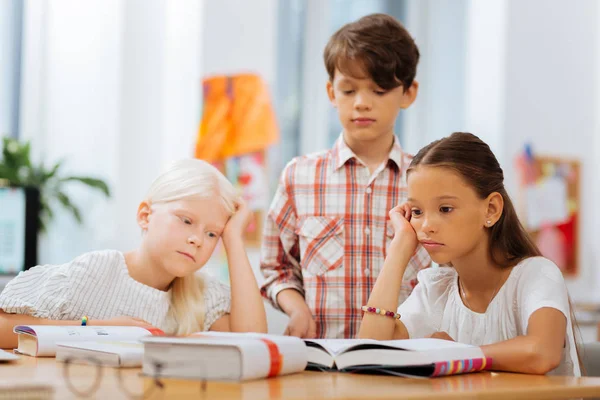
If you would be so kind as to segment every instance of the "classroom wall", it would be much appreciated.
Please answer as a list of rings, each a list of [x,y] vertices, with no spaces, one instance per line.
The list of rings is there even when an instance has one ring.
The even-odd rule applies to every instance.
[[[204,50],[202,64],[202,71],[205,76],[227,73],[252,72],[260,74],[272,87],[275,83],[276,73],[277,18],[278,0],[256,0],[250,1],[226,0],[218,1],[206,1],[204,5],[203,32],[202,42]]]
[[[598,192],[600,185],[597,172],[600,166],[600,153],[594,145],[595,138],[599,134],[597,117],[600,106],[597,82],[600,77],[598,58],[600,52],[598,11],[600,4],[593,0],[586,0],[566,3],[559,0],[530,0],[525,2],[514,0],[509,3],[507,18],[508,22],[506,52],[506,64],[504,138],[506,180],[511,193],[517,194],[515,169],[510,164],[522,149],[525,142],[531,142],[536,153],[577,158],[583,162],[581,193],[582,206],[581,221],[580,276],[568,282],[571,295],[575,301],[600,301],[600,268],[598,264],[600,252],[597,242],[597,228],[600,224],[600,214],[595,210],[600,199]]]
[[[570,296],[575,303],[598,303],[600,299],[600,251],[597,242],[597,234],[600,223],[600,212],[596,209],[600,201],[600,180],[598,173],[600,166],[600,70],[600,4],[593,0],[573,2],[532,0],[526,2],[511,0],[507,14],[508,25],[507,33],[505,89],[506,93],[503,145],[505,149],[506,179],[511,194],[517,195],[515,170],[509,164],[522,149],[526,141],[532,143],[535,153],[547,155],[555,155],[579,159],[582,163],[581,189],[580,246],[579,252],[580,268],[579,276],[567,280]],[[579,316],[580,329],[584,342],[597,340],[597,319]],[[581,323],[590,319],[590,324]]]

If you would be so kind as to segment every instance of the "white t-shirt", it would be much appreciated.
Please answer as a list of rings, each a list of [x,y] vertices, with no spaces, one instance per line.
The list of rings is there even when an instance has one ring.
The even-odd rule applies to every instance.
[[[439,331],[447,332],[453,339],[459,342],[480,346],[500,342],[526,334],[529,318],[537,310],[544,307],[550,307],[561,311],[567,319],[566,343],[560,365],[548,374],[558,375],[581,376],[572,327],[568,294],[561,270],[551,261],[542,257],[532,257],[521,262],[513,268],[507,280],[490,303],[485,313],[478,313],[471,310],[464,305],[460,296],[458,286],[458,273],[451,267],[432,268],[420,271],[418,275],[418,284],[410,296],[397,310],[411,338],[422,338]]]
[[[67,264],[37,266],[21,273],[8,283],[0,295],[0,308],[7,313],[30,315],[35,317],[58,320],[77,320],[87,315],[90,319],[109,319],[115,317],[128,316],[142,319],[169,334],[173,334],[177,328],[177,323],[169,311],[171,306],[171,292],[158,290],[134,280],[129,274],[123,253],[115,250],[105,250],[83,254]],[[204,282],[205,317],[203,330],[208,330],[216,320],[230,311],[230,291],[228,287],[207,274],[199,273]]]

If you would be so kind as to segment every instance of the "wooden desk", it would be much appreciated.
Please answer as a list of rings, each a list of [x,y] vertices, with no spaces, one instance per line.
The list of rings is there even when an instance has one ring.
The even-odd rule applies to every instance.
[[[306,398],[341,399],[389,399],[393,398],[412,399],[561,399],[577,397],[600,397],[600,378],[578,378],[533,376],[503,373],[481,373],[434,379],[408,379],[392,377],[344,374],[334,373],[305,372],[280,378],[253,381],[241,384],[208,382],[203,396],[200,382],[162,379],[166,386],[162,389],[154,388],[148,399],[226,399],[302,399]],[[0,380],[15,383],[36,381],[50,384],[55,388],[54,399],[78,398],[68,388],[64,376],[63,364],[57,362],[52,358],[35,358],[23,357],[15,363],[0,365]],[[104,368],[102,372],[103,376],[98,390],[92,398],[116,400],[129,398],[121,389],[116,369]],[[140,369],[122,369],[123,384],[131,391],[141,393],[144,386],[149,387],[153,385],[151,379],[140,377]],[[92,381],[97,369],[90,366],[73,365],[71,372],[72,380],[76,386]]]

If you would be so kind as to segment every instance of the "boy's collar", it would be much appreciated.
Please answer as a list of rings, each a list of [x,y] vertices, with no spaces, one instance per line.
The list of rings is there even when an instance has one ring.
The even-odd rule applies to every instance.
[[[332,149],[334,165],[334,169],[337,170],[343,166],[344,166],[347,161],[353,158],[359,159],[358,158],[355,153],[351,150],[345,142],[342,133],[336,141]],[[392,160],[401,171],[402,168],[403,152],[398,139],[394,134],[394,141],[388,156],[388,160]]]

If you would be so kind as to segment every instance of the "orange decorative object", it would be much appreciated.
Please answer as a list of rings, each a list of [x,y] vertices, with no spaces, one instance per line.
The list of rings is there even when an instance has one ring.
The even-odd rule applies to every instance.
[[[232,76],[217,76],[206,78],[203,82],[204,95],[202,119],[199,129],[195,152],[197,158],[210,162],[221,161],[228,158],[261,151],[276,142],[280,138],[275,115],[271,102],[267,86],[259,76],[252,74],[241,74]]]

